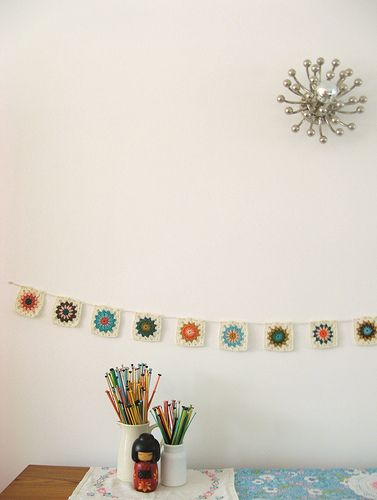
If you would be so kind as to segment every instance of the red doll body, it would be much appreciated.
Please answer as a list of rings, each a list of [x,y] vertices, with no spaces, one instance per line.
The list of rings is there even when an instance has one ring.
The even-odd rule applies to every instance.
[[[135,462],[134,467],[134,486],[135,490],[146,493],[154,491],[158,485],[158,468],[157,463],[160,458],[160,446],[158,442],[151,434],[143,433],[134,441],[132,449],[132,458]]]
[[[157,488],[158,482],[158,467],[156,463],[146,462],[141,461],[134,464],[134,486],[135,490],[144,492],[144,493],[153,491]]]

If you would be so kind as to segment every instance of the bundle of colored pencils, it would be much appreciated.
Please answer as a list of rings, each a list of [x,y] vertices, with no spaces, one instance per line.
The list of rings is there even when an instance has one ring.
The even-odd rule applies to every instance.
[[[157,424],[160,429],[162,435],[165,443],[169,445],[178,445],[182,444],[185,435],[196,413],[193,413],[193,405],[186,406],[182,405],[180,401],[172,400],[170,404],[167,400],[163,402],[163,408],[160,406],[153,407],[151,413]]]
[[[156,391],[161,375],[159,373],[150,398],[149,395],[150,386],[152,375],[152,368],[148,368],[146,364],[142,363],[137,365],[131,364],[131,367],[111,368],[105,375],[109,390],[105,391],[115,411],[120,422],[129,425],[140,425],[148,422],[148,411]]]

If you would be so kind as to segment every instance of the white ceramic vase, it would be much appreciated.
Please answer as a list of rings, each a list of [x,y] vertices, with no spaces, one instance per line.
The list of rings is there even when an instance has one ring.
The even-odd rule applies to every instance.
[[[161,454],[161,483],[166,486],[175,487],[184,485],[187,480],[187,467],[186,452],[183,444],[179,445],[171,445],[163,444],[163,448]]]
[[[157,425],[155,424],[151,425],[148,423],[137,425],[130,425],[117,422],[121,429],[121,435],[118,453],[117,470],[117,478],[122,481],[133,482],[134,463],[131,455],[133,442],[143,433],[150,433]]]

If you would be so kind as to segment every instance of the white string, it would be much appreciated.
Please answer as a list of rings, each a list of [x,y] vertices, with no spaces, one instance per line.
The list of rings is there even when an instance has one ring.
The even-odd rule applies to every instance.
[[[259,326],[264,326],[268,324],[281,323],[276,321],[259,322],[246,320],[238,320],[236,321],[242,323],[242,322],[251,324]],[[282,323],[292,323],[292,324],[305,326],[310,325],[310,321],[286,321]],[[163,318],[169,320],[178,320],[184,318],[185,316],[178,317],[174,316],[170,316],[159,314],[157,315]],[[120,307],[111,306],[125,313],[131,314],[135,314],[138,312],[125,309]],[[338,320],[331,320],[340,323],[353,323],[354,319],[340,319]],[[23,285],[12,281],[8,281],[8,284],[20,287],[33,288],[26,285]],[[207,323],[217,324],[221,323],[221,320],[201,319]],[[75,299],[86,305],[94,307],[98,307],[98,304],[94,304],[89,302],[84,301],[80,299]],[[44,291],[44,295],[56,298],[62,296],[53,293]]]

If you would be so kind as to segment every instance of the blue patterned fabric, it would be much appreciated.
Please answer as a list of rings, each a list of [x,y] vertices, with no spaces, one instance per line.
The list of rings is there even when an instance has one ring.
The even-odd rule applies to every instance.
[[[302,500],[321,499],[353,500],[358,499],[377,499],[377,468],[371,469],[279,469],[260,470],[256,469],[235,469],[235,487],[240,500],[253,499],[253,500],[264,499],[278,500],[283,499],[298,499]]]

